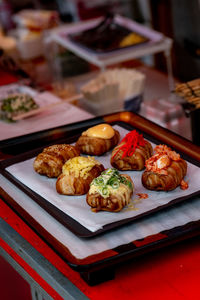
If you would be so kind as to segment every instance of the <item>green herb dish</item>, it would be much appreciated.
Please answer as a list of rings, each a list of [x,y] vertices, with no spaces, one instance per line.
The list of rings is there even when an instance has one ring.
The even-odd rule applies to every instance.
[[[39,107],[32,97],[30,95],[24,94],[12,94],[2,100],[1,99],[0,115],[0,119],[11,122],[14,122],[13,117],[20,115],[20,114],[28,112]]]

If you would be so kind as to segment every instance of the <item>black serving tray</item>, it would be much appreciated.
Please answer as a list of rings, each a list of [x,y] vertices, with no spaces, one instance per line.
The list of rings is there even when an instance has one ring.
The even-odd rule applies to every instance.
[[[55,251],[68,263],[71,268],[80,273],[81,277],[90,285],[95,285],[114,277],[116,267],[120,264],[138,257],[142,255],[146,255],[159,249],[164,248],[187,239],[199,236],[200,230],[200,220],[191,222],[159,233],[154,235],[148,236],[141,240],[136,240],[107,251],[93,255],[81,260],[76,258],[70,251],[53,236],[49,233],[47,228],[43,228],[37,221],[31,217],[31,213],[26,211],[12,198],[4,191],[2,186],[0,189],[0,194],[3,200],[17,212],[28,225],[42,237],[51,247]],[[26,158],[38,153],[39,149],[38,146],[45,146],[63,141],[67,138],[72,143],[74,137],[79,135],[83,129],[93,126],[102,122],[107,122],[111,124],[125,125],[127,129],[134,128],[143,133],[146,138],[150,139],[154,142],[159,141],[168,145],[179,151],[182,156],[189,161],[196,164],[200,165],[200,148],[189,141],[145,119],[134,113],[123,112],[100,117],[74,124],[68,125],[53,129],[47,130],[42,132],[3,141],[0,146],[0,151],[6,155],[15,153],[15,149],[18,149],[18,153],[23,153],[14,157],[15,161],[19,160],[25,155]],[[12,159],[1,163],[1,169],[3,170],[7,164],[12,163]],[[36,149],[28,153],[24,154],[23,149],[30,149],[34,145]],[[199,201],[199,197],[194,197],[192,201]],[[176,208],[180,205],[176,203]],[[159,211],[154,214],[159,214]],[[170,210],[171,208],[165,208]]]
[[[9,180],[21,190],[26,193],[29,197],[37,203],[51,215],[68,229],[78,236],[84,238],[90,238],[116,228],[145,217],[160,210],[171,206],[184,201],[193,197],[200,194],[200,190],[196,192],[183,197],[178,197],[163,205],[161,205],[150,210],[137,215],[133,217],[126,218],[122,220],[109,223],[105,225],[100,229],[93,232],[88,229],[64,212],[37,193],[32,189],[28,187],[22,182],[18,180],[10,173],[6,169],[7,167],[17,163],[25,161],[30,158],[34,157],[41,152],[41,147],[28,152],[23,153],[16,156],[10,159],[5,160],[0,163],[0,172]],[[69,136],[62,137],[57,139],[56,142],[59,143],[63,142],[66,143],[72,143],[76,141],[83,130],[84,126],[80,127],[76,123],[75,131],[70,131]],[[121,121],[116,121],[111,123],[112,126],[117,124],[129,130],[139,129],[131,125]],[[145,138],[157,144],[161,143],[161,141],[153,136],[139,130],[139,132],[143,134]],[[26,142],[30,140],[32,146],[32,137],[37,138],[38,132],[27,137],[25,136],[21,138]],[[200,163],[197,162],[189,157],[184,157],[194,164],[200,166]],[[41,137],[48,136],[49,131],[45,131],[45,132],[38,135]],[[103,120],[100,118],[96,118],[91,123],[96,123],[97,120],[101,124]],[[90,128],[89,122],[83,122],[82,125],[87,124]],[[62,127],[62,129],[66,129],[69,125]],[[79,133],[75,133],[77,126]],[[53,130],[54,134],[60,130]],[[16,139],[12,140],[13,143]],[[11,139],[8,143],[11,143]],[[19,144],[21,148],[21,143],[19,143]]]

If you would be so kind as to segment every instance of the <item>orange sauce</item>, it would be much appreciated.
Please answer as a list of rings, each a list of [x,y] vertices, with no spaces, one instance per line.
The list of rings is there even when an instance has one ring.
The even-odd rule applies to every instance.
[[[109,139],[113,137],[115,133],[113,128],[110,125],[106,124],[100,124],[90,128],[84,132],[83,133],[82,135],[90,137],[94,137],[98,138]]]

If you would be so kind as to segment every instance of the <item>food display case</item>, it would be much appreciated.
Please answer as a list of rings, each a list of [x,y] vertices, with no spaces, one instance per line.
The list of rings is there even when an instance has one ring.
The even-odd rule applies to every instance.
[[[107,19],[103,17],[87,21],[78,22],[78,23],[70,25],[62,26],[50,32],[46,39],[46,44],[53,42],[67,49],[89,62],[97,66],[103,70],[107,67],[118,63],[132,59],[141,58],[145,56],[163,52],[166,58],[167,65],[169,86],[171,91],[173,88],[173,78],[171,62],[171,56],[172,40],[160,33],[138,23],[132,20],[118,15],[116,15],[111,17],[111,22],[107,24]],[[107,29],[111,30],[113,25],[118,26],[127,32],[129,39],[124,45],[120,46],[115,44],[105,49],[101,47],[95,50],[91,45],[87,45],[87,41],[81,39],[82,34],[86,32],[90,34],[90,30],[99,30],[100,25],[101,26],[100,30],[105,29],[105,24],[107,25]],[[137,34],[137,37],[130,36],[130,34]]]

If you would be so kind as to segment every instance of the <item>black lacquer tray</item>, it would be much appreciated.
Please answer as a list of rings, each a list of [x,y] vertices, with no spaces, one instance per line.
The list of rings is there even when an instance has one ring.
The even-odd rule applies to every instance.
[[[125,213],[123,219],[119,219],[116,221],[111,220],[111,221],[103,226],[99,229],[92,231],[83,225],[81,223],[76,217],[77,215],[76,212],[74,218],[70,216],[69,210],[70,208],[68,206],[67,212],[63,211],[60,207],[55,204],[55,202],[51,203],[49,198],[42,195],[42,190],[35,191],[34,185],[28,186],[24,181],[27,179],[17,179],[14,172],[9,172],[6,168],[20,162],[26,162],[27,159],[35,157],[42,150],[39,148],[19,155],[7,160],[0,162],[0,172],[15,185],[22,191],[26,193],[27,195],[44,209],[58,221],[62,224],[68,229],[78,236],[84,238],[90,238],[121,226],[148,216],[153,213],[157,212],[162,209],[170,207],[187,200],[195,196],[200,194],[200,189],[196,191],[183,196],[179,196],[178,193],[169,201],[164,201],[164,203],[158,205],[156,200],[157,192],[154,192],[153,200],[150,200],[154,203],[152,207],[147,209],[142,212],[138,211],[131,216]],[[96,215],[92,212],[90,217],[92,222],[94,216],[95,222],[101,222],[102,216],[101,212]],[[142,132],[145,137],[152,142],[156,142],[157,145],[161,142],[151,136],[147,136],[144,132]],[[120,122],[120,128],[124,127],[130,130],[136,129],[134,127],[125,123]],[[28,174],[30,178],[30,174],[34,172],[32,163],[30,163],[28,168],[24,171]],[[85,212],[84,207],[80,206],[77,212],[85,216],[85,219],[89,218],[89,216],[84,214]],[[79,135],[75,135],[71,137],[70,141],[75,142]],[[75,200],[78,206],[78,200],[76,200],[77,196],[70,196],[69,198],[73,197],[72,206]],[[85,196],[82,196],[81,204],[86,203]],[[139,177],[142,175],[135,171],[135,177]],[[164,192],[162,195],[163,199],[169,194]],[[42,176],[38,175],[36,180],[41,181],[41,177]],[[109,212],[104,212],[104,214],[111,216]],[[69,139],[66,138],[65,143],[69,143]],[[49,179],[47,179],[46,186],[47,188],[48,186]],[[67,196],[66,198],[65,202],[69,203],[70,199],[67,200]],[[108,163],[110,155],[107,159]],[[146,202],[143,202],[145,206]],[[88,212],[90,209],[88,206]],[[119,216],[119,212],[117,215],[116,216]],[[118,122],[113,122],[116,124]],[[195,162],[193,160],[193,165]],[[197,166],[199,164],[196,162]]]
[[[57,128],[13,139],[5,140],[0,143],[0,151],[5,154],[13,155],[15,152],[22,153],[10,159],[1,162],[1,172],[5,176],[5,167],[10,164],[14,163],[21,159],[27,158],[38,153],[43,147],[51,144],[60,143],[65,141],[72,142],[79,136],[81,132],[87,128],[103,122],[106,122],[112,125],[117,124],[125,127],[129,130],[135,128],[147,138],[156,143],[164,143],[174,148],[186,159],[192,163],[200,166],[200,149],[189,141],[145,119],[134,113],[123,112],[96,118],[78,123],[64,126]],[[36,221],[31,216],[31,212],[27,212],[8,195],[4,192],[3,187],[0,191],[2,198],[42,237],[64,258],[73,269],[79,272],[84,279],[91,285],[107,280],[114,276],[114,268],[120,263],[138,256],[172,244],[190,237],[200,234],[200,221],[191,222],[183,226],[179,226],[170,230],[165,231],[155,235],[144,238],[146,239],[134,241],[126,245],[122,245],[116,248],[92,256],[82,260],[78,259],[63,245]],[[22,151],[33,149],[34,144],[34,150],[25,153]],[[198,201],[199,197],[192,197]],[[113,227],[113,233],[116,231]],[[178,207],[178,203],[174,206]],[[154,213],[159,214],[159,212]]]

